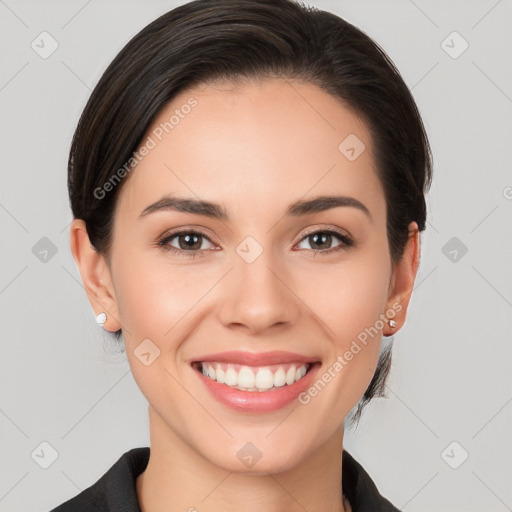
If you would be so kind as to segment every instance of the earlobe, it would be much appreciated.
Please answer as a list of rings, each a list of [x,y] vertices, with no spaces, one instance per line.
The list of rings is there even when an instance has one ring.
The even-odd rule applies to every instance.
[[[74,219],[71,224],[70,231],[70,246],[73,257],[80,273],[83,285],[95,316],[105,312],[107,321],[102,325],[107,331],[114,332],[121,328],[116,300],[110,270],[103,254],[97,252],[90,242],[85,223],[83,219]]]
[[[416,222],[411,222],[409,226],[409,234],[402,258],[395,265],[389,292],[387,307],[387,311],[393,311],[396,315],[394,318],[395,326],[388,332],[384,332],[384,335],[389,336],[395,333],[404,324],[408,307],[413,289],[415,279],[419,265],[420,259],[420,233]]]

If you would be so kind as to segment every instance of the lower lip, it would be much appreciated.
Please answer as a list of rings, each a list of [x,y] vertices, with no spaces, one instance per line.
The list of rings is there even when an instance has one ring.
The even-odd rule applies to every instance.
[[[239,390],[220,383],[205,376],[200,369],[193,369],[206,387],[217,400],[223,404],[238,411],[259,413],[275,411],[285,407],[295,400],[304,391],[310,386],[320,366],[320,363],[314,363],[311,367],[307,374],[298,381],[290,385],[286,385],[271,389],[267,391],[254,391],[252,392]]]

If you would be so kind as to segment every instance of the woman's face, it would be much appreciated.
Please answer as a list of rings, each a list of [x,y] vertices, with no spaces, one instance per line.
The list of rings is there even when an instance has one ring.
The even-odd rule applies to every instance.
[[[204,459],[230,471],[275,472],[289,468],[342,434],[344,418],[362,396],[375,371],[381,342],[384,315],[402,307],[393,303],[393,276],[386,233],[386,202],[376,169],[368,127],[340,101],[313,85],[274,79],[237,88],[230,86],[198,86],[181,93],[160,112],[144,138],[147,150],[136,168],[126,178],[116,208],[110,271],[113,294],[110,316],[120,321],[133,376],[149,403],[152,435],[163,443],[179,441]],[[243,361],[235,356],[284,351],[284,359],[269,359],[258,365],[245,361],[259,382],[289,377],[291,363],[317,362],[302,379],[295,383],[291,396],[283,392],[288,384],[265,391],[241,391],[217,382],[213,392],[194,362],[223,359],[213,353],[242,352],[228,355],[221,367],[225,379],[240,367],[228,364]],[[215,203],[225,216],[208,206],[194,212],[171,208],[147,208],[166,197]],[[323,196],[346,198],[322,207],[291,207]],[[253,469],[247,461],[249,456],[261,457]]]

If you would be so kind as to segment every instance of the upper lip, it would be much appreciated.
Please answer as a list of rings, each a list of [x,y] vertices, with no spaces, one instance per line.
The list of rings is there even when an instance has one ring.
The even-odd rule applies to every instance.
[[[194,359],[191,363],[206,362],[222,362],[238,364],[248,366],[263,366],[296,362],[313,363],[319,361],[317,358],[296,353],[284,351],[273,351],[261,353],[257,353],[244,351],[226,351],[202,356]]]

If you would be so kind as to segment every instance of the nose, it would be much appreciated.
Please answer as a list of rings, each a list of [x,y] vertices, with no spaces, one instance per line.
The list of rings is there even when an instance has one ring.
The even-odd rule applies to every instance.
[[[271,250],[264,251],[256,260],[250,263],[237,255],[234,261],[234,267],[224,281],[222,304],[219,310],[220,319],[224,326],[253,334],[262,334],[270,329],[289,328],[298,318],[300,311],[300,302],[293,290],[293,284],[289,273],[271,257]]]

